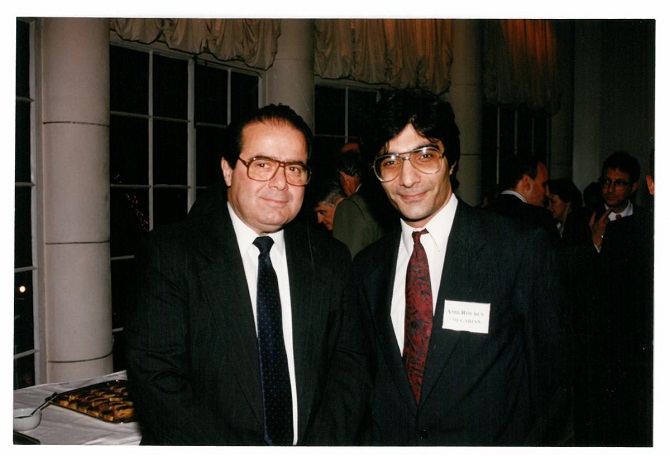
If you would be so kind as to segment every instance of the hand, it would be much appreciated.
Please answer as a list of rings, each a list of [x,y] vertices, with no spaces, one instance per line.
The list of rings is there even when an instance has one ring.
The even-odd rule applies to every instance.
[[[592,215],[589,221],[589,226],[591,230],[592,236],[592,240],[594,244],[599,249],[600,249],[609,220],[608,215],[612,212],[612,208],[609,208],[596,222],[595,217],[595,211]]]

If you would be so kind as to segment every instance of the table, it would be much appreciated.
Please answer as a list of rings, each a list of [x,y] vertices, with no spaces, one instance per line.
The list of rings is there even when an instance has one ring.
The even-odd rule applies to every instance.
[[[110,423],[55,405],[48,405],[42,412],[42,420],[38,427],[29,431],[23,431],[22,434],[38,439],[41,444],[52,445],[139,445],[141,438],[141,433],[137,422],[123,423]],[[127,379],[125,370],[104,376],[83,380],[60,383],[43,384],[14,391],[14,408],[31,407],[37,407],[46,399],[54,393],[59,393],[94,384],[111,380]]]

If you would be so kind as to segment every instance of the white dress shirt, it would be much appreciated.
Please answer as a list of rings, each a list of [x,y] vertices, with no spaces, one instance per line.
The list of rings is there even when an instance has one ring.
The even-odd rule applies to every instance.
[[[616,220],[617,215],[620,215],[620,219],[621,218],[633,215],[634,210],[633,209],[633,205],[629,199],[628,203],[625,209],[619,213],[611,212],[608,216],[608,220],[612,221]],[[609,208],[606,204],[604,208],[609,209]]]
[[[422,235],[420,239],[427,255],[431,280],[431,289],[433,297],[433,314],[435,310],[449,236],[452,226],[458,202],[457,198],[452,194],[447,204],[421,229],[412,228],[401,220],[402,233],[399,246],[391,307],[391,318],[401,355],[404,347],[405,299],[405,289],[407,266],[412,253],[414,244],[411,232],[420,231],[424,228],[428,230],[428,234]]]
[[[268,235],[273,239],[274,243],[270,251],[270,258],[277,277],[281,304],[283,333],[288,365],[292,395],[293,413],[294,445],[296,444],[298,435],[297,428],[298,419],[297,394],[295,375],[295,368],[292,333],[292,318],[290,294],[289,279],[283,230]],[[253,243],[259,235],[240,219],[228,203],[228,208],[236,235],[238,245],[243,263],[251,300],[257,334],[257,282],[259,249]]]

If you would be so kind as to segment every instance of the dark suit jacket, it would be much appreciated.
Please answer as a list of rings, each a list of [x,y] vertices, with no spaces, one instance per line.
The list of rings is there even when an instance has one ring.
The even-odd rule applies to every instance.
[[[358,280],[359,299],[366,311],[369,342],[374,351],[375,374],[372,402],[372,438],[375,445],[534,445],[560,443],[569,417],[570,393],[566,376],[568,363],[563,310],[559,306],[559,294],[552,251],[544,231],[480,209],[474,209],[459,201],[447,248],[425,371],[421,400],[418,406],[413,398],[390,317],[393,284],[401,232],[396,230],[361,252],[354,261],[354,275]],[[487,334],[442,329],[445,299],[490,304],[489,330]]]
[[[557,244],[560,240],[560,234],[556,226],[556,222],[550,212],[545,208],[522,202],[516,195],[506,194],[500,194],[493,202],[485,207],[488,209],[503,215],[519,219],[525,222],[539,226],[546,230],[550,240],[553,244]]]
[[[136,301],[126,325],[128,374],[130,389],[142,426],[143,444],[200,445],[263,445],[263,407],[255,323],[242,261],[222,189],[214,200],[197,205],[185,222],[153,230],[138,257],[139,280]],[[298,402],[298,444],[349,444],[356,443],[369,388],[369,379],[362,340],[363,335],[350,290],[350,257],[344,245],[305,226],[293,223],[285,228],[286,253],[290,279],[294,352]]]

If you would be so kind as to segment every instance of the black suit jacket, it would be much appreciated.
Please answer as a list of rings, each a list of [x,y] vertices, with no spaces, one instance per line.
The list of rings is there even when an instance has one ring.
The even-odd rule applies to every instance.
[[[459,201],[445,257],[424,378],[421,400],[418,406],[413,398],[390,317],[391,302],[396,262],[401,233],[399,229],[362,251],[354,260],[354,275],[358,280],[359,300],[365,310],[369,341],[374,353],[375,374],[372,402],[372,438],[375,445],[535,445],[561,443],[569,416],[570,394],[567,376],[568,352],[564,310],[559,307],[559,293],[553,253],[544,231],[480,209],[474,209]],[[442,329],[445,300],[491,304],[488,334]]]
[[[550,240],[553,244],[557,244],[560,240],[560,234],[556,226],[556,222],[550,212],[546,208],[525,203],[514,195],[508,194],[500,194],[492,203],[485,207],[502,215],[512,217],[541,227],[546,230]]]
[[[263,408],[255,324],[247,284],[235,234],[226,205],[224,190],[220,190],[214,199],[198,205],[184,222],[153,230],[138,257],[139,278],[136,301],[126,325],[128,374],[130,389],[142,426],[143,444],[200,445],[263,445]],[[356,443],[369,387],[360,319],[351,303],[349,253],[344,245],[297,222],[284,228],[291,294],[293,337],[298,403],[298,444],[349,444]]]

